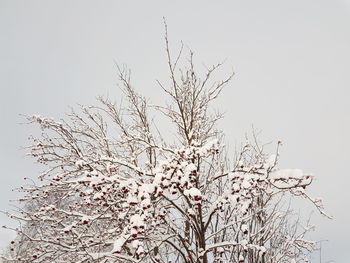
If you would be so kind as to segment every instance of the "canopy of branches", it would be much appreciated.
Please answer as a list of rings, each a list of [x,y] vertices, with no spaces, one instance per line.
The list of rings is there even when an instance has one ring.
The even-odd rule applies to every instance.
[[[291,208],[282,201],[289,196],[298,196],[312,202],[323,213],[323,207],[319,200],[310,198],[306,191],[313,178],[297,169],[277,169],[280,141],[274,153],[266,153],[253,135],[252,141],[247,140],[229,159],[223,143],[223,133],[216,129],[216,123],[222,116],[218,114],[212,114],[209,107],[232,77],[219,81],[212,81],[212,75],[222,64],[214,65],[201,78],[195,71],[191,52],[188,66],[178,70],[178,58],[172,59],[166,39],[170,80],[169,84],[158,83],[170,102],[166,105],[153,106],[131,86],[129,71],[119,68],[119,76],[127,102],[126,106],[120,107],[108,99],[100,98],[99,106],[82,107],[78,112],[72,111],[65,120],[57,121],[39,116],[29,116],[28,120],[39,125],[42,130],[41,136],[31,137],[30,155],[48,168],[39,177],[38,182],[23,188],[22,209],[10,216],[21,223],[15,230],[17,235],[6,258],[10,262],[131,262],[158,262],[205,263],[209,262],[262,263],[307,262],[306,256],[315,244],[305,238],[305,234],[311,229],[309,225],[302,227],[298,220],[293,220]],[[169,119],[169,127],[175,134],[175,139],[163,138],[150,114],[155,111]]]

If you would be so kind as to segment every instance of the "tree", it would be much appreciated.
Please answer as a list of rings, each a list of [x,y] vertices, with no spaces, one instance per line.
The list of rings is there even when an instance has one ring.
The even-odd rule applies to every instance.
[[[131,84],[129,71],[124,68],[118,68],[123,91],[128,103],[126,107],[120,107],[108,99],[99,98],[100,106],[81,107],[80,112],[72,111],[68,116],[68,120],[57,121],[39,116],[29,116],[28,120],[39,125],[43,131],[40,137],[31,137],[30,155],[48,168],[39,177],[39,182],[23,188],[25,195],[19,201],[25,204],[30,203],[33,209],[23,209],[10,216],[20,222],[20,226],[14,230],[19,234],[12,247],[26,247],[21,253],[14,253],[6,259],[12,262],[177,262],[188,263],[229,262],[244,263],[307,262],[306,256],[313,248],[314,243],[304,238],[311,226],[302,227],[301,222],[294,219],[288,196],[298,196],[312,202],[324,214],[321,201],[310,197],[305,190],[314,178],[298,169],[277,169],[280,143],[278,141],[275,154],[265,153],[264,147],[258,143],[256,136],[246,141],[231,160],[226,153],[223,133],[216,129],[216,122],[223,116],[210,113],[210,103],[215,100],[233,75],[222,81],[212,81],[212,76],[222,64],[213,65],[201,79],[195,71],[192,51],[189,56],[189,67],[177,70],[182,51],[173,61],[166,36],[166,49],[170,74],[170,85],[158,84],[172,102],[165,106],[150,105],[147,99],[136,92]],[[168,143],[156,126],[149,113],[154,110],[165,115],[176,131],[176,143]]]

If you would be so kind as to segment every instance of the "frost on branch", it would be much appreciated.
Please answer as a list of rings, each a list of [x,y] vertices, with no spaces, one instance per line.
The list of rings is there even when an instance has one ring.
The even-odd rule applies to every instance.
[[[307,253],[313,249],[314,243],[304,237],[312,227],[294,219],[292,209],[283,201],[295,196],[311,201],[323,213],[322,202],[307,195],[307,188],[314,178],[298,169],[278,169],[279,143],[274,154],[266,154],[255,138],[241,147],[232,160],[225,153],[223,134],[214,127],[221,115],[210,113],[209,103],[216,98],[232,76],[223,81],[212,81],[212,76],[221,65],[214,65],[201,79],[195,71],[191,52],[189,67],[178,71],[167,47],[171,79],[169,87],[159,83],[171,102],[165,106],[148,107],[148,101],[133,89],[127,71],[119,68],[119,75],[128,104],[122,109],[111,101],[101,98],[99,106],[83,107],[77,112],[73,111],[65,120],[57,121],[39,116],[27,117],[30,122],[38,124],[42,130],[42,136],[30,138],[32,143],[28,148],[30,155],[47,168],[39,177],[37,182],[23,188],[22,208],[11,216],[21,223],[15,230],[19,236],[12,246],[9,260],[13,262],[145,262],[221,263],[228,262],[272,263],[303,262]],[[150,117],[150,111],[155,109],[169,118],[169,128],[177,132],[174,143],[167,143]]]

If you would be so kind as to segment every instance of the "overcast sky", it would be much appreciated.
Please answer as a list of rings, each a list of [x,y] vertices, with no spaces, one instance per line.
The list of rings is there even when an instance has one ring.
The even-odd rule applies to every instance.
[[[235,70],[235,77],[219,99],[217,105],[227,116],[221,124],[227,135],[228,142],[232,145],[240,141],[253,125],[262,130],[262,140],[269,141],[280,139],[284,142],[280,166],[286,168],[300,168],[315,175],[315,186],[311,189],[314,196],[323,198],[328,211],[334,216],[334,220],[326,220],[316,213],[313,217],[318,229],[311,235],[316,239],[328,239],[323,245],[323,261],[349,262],[350,206],[350,178],[348,166],[350,162],[350,73],[350,1],[333,0],[219,1],[62,1],[0,0],[0,112],[1,116],[0,143],[0,210],[11,209],[9,200],[18,196],[10,190],[23,184],[23,176],[35,177],[39,168],[30,159],[24,158],[25,152],[19,149],[25,145],[27,136],[34,131],[28,126],[19,124],[24,121],[20,114],[39,114],[51,117],[62,117],[70,105],[94,103],[96,95],[108,95],[119,100],[121,94],[117,87],[116,70],[113,59],[121,64],[126,63],[132,70],[133,82],[137,90],[151,97],[153,101],[162,102],[163,95],[156,83],[156,79],[165,80],[168,76],[164,46],[164,31],[162,17],[165,16],[168,22],[171,45],[176,51],[181,40],[194,51],[198,69],[226,59],[225,71]],[[0,230],[0,247],[4,247],[13,236],[8,231]],[[0,214],[0,225],[10,224],[7,218]],[[303,211],[312,207],[301,204],[299,209]]]

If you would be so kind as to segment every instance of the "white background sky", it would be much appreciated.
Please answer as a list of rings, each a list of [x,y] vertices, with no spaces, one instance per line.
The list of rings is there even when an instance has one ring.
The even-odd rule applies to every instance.
[[[329,239],[323,246],[323,261],[349,262],[350,208],[349,174],[350,154],[350,91],[350,6],[349,1],[329,0],[251,1],[247,0],[213,1],[58,1],[0,0],[0,174],[0,210],[10,210],[9,200],[18,196],[10,190],[21,185],[25,176],[35,177],[38,169],[19,147],[26,145],[26,139],[33,130],[28,126],[18,124],[24,121],[20,114],[40,114],[52,117],[62,117],[70,105],[94,103],[96,95],[108,95],[119,100],[121,94],[117,88],[116,69],[113,60],[126,64],[132,69],[133,81],[138,91],[153,97],[153,101],[162,102],[163,96],[154,79],[166,80],[167,76],[162,17],[167,17],[172,47],[178,48],[180,39],[195,51],[198,69],[226,59],[226,73],[232,69],[236,72],[236,76],[219,99],[217,106],[227,114],[221,125],[231,146],[240,141],[253,125],[263,131],[262,139],[266,141],[281,139],[285,142],[282,151],[281,167],[290,168],[297,167],[314,174],[316,179],[312,192],[315,196],[322,196],[329,211],[335,219],[331,221],[314,214],[314,221],[318,228],[313,234],[314,239]],[[9,232],[0,229],[0,247],[5,247],[12,236]],[[0,225],[9,224],[8,219],[0,214]],[[311,208],[300,204],[301,211]]]

